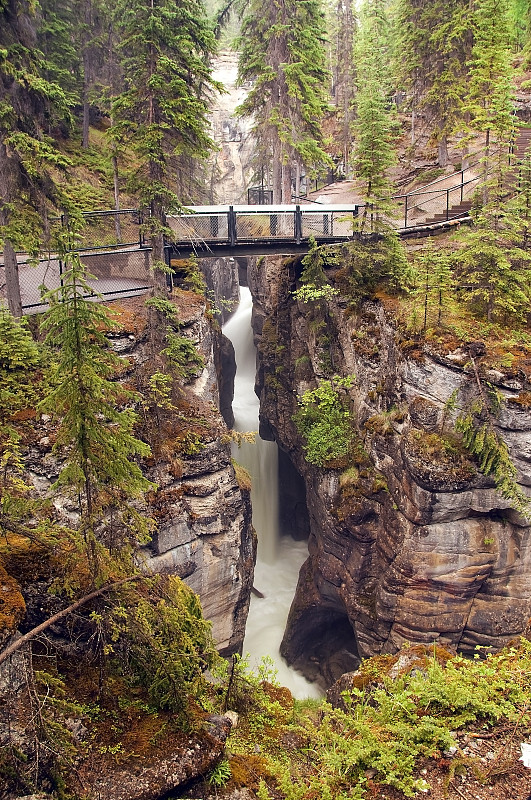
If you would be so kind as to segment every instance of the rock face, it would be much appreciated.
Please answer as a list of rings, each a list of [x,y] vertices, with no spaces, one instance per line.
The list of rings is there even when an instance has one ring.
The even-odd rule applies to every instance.
[[[455,447],[439,434],[453,429],[445,405],[454,389],[465,393],[473,383],[466,354],[457,352],[442,356],[401,345],[397,330],[378,302],[367,302],[355,313],[338,297],[329,303],[326,337],[312,321],[307,305],[293,301],[297,263],[273,256],[249,267],[249,283],[255,299],[254,329],[261,360],[258,379],[261,395],[262,432],[276,439],[304,480],[309,518],[309,558],[302,568],[281,651],[288,661],[308,677],[328,687],[340,674],[356,668],[361,657],[397,651],[405,641],[422,644],[433,642],[471,654],[477,645],[499,648],[524,630],[531,612],[531,550],[528,524],[475,468],[455,439]],[[307,464],[293,420],[297,395],[316,386],[316,380],[334,374],[355,376],[355,386],[349,391],[360,455],[333,470]],[[521,488],[531,487],[531,416],[518,400],[519,393],[529,391],[528,379],[523,375],[509,381],[502,373],[488,375],[507,400],[496,422],[518,469]]]
[[[167,753],[160,752],[149,759],[140,758],[132,759],[133,763],[118,766],[110,760],[100,759],[95,770],[93,764],[83,764],[78,771],[78,776],[87,797],[106,797],[115,800],[156,800],[174,793],[189,782],[208,773],[223,756],[224,744],[231,727],[229,719],[225,717],[211,717],[209,725],[210,730],[200,734],[194,733],[184,742],[174,743],[174,749]]]
[[[238,57],[234,51],[222,51],[213,64],[213,77],[224,85],[225,93],[216,97],[211,113],[212,137],[219,147],[212,165],[211,182],[211,194],[212,202],[222,204],[247,203],[247,189],[252,170],[251,166],[255,148],[255,143],[251,133],[251,120],[238,118],[234,115],[234,111],[245,99],[247,92],[246,87],[237,87]]]
[[[232,466],[229,438],[219,411],[218,377],[222,336],[207,317],[204,300],[190,292],[182,292],[177,299],[181,335],[192,341],[204,360],[204,365],[179,392],[174,411],[151,414],[145,424],[151,426],[151,439],[159,439],[157,447],[152,446],[153,462],[146,465],[146,476],[159,487],[148,496],[140,510],[157,522],[151,541],[138,551],[137,560],[147,572],[178,574],[199,596],[205,617],[211,621],[214,640],[223,656],[241,651],[253,579],[256,542],[252,524],[249,492],[240,489]],[[125,359],[128,383],[136,386],[140,372],[150,375],[157,370],[157,362],[146,334],[146,311],[142,297],[112,305],[118,328],[111,338],[112,347]],[[30,452],[28,461],[34,486],[44,494],[57,477],[60,466],[51,452],[53,438],[47,435],[44,420],[43,435]],[[36,586],[35,597],[28,589],[26,624],[36,625],[56,610],[57,598],[47,594],[45,579]],[[77,504],[58,497],[55,501],[58,514],[75,525],[78,519]]]

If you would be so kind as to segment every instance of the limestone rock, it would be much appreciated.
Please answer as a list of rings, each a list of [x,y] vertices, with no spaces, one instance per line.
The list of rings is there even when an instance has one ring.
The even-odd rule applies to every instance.
[[[303,480],[305,491],[299,491],[292,506],[304,495],[309,517],[309,558],[302,567],[281,650],[289,663],[327,688],[344,672],[355,670],[361,658],[398,651],[405,642],[428,644],[433,642],[471,654],[477,646],[499,648],[524,630],[531,613],[531,548],[528,524],[496,490],[492,481],[481,475],[466,454],[445,437],[454,419],[445,406],[451,394],[474,381],[467,373],[472,348],[479,362],[485,349],[482,342],[468,344],[464,350],[447,357],[428,352],[402,350],[394,325],[377,302],[366,302],[358,312],[345,317],[341,297],[330,302],[325,347],[316,326],[309,325],[306,307],[294,301],[291,292],[300,267],[296,259],[269,257],[249,269],[249,282],[254,298],[254,330],[260,356],[258,375],[262,419]],[[337,374],[356,376],[350,397],[360,443],[361,463],[322,470],[306,463],[293,419],[297,396],[330,373],[330,364]],[[526,402],[528,387],[519,379],[517,387],[504,375],[492,376],[507,401],[497,420],[498,431],[507,444],[523,489],[531,485],[531,416]],[[323,359],[328,359],[328,373],[323,372]]]
[[[90,763],[78,767],[78,775],[83,785],[85,796],[92,798],[104,797],[110,800],[156,800],[176,792],[180,786],[200,776],[204,776],[219,760],[223,754],[224,744],[231,727],[229,720],[223,717],[212,717],[209,726],[211,732],[200,734],[192,734],[185,742],[170,753],[158,752],[154,758],[122,766],[102,758],[94,768]]]

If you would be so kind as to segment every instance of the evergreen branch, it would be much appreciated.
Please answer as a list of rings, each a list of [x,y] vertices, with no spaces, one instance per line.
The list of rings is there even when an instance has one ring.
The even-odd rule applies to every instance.
[[[143,575],[135,575],[120,580],[107,585],[84,596],[66,608],[55,614],[34,628],[29,631],[14,642],[0,653],[0,665],[6,661],[10,656],[21,648],[25,644],[34,638],[55,623],[69,615],[92,600],[126,583],[144,579]]]

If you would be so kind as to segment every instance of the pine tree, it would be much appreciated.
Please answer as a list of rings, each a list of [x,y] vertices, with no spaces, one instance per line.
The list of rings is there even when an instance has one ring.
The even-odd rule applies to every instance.
[[[34,5],[24,0],[5,0],[0,5],[0,239],[3,243],[6,282],[9,307],[16,317],[22,313],[16,249],[37,255],[40,249],[43,222],[46,218],[46,199],[55,194],[54,172],[59,168],[68,166],[70,162],[58,153],[55,144],[48,134],[59,125],[69,121],[69,103],[65,94],[58,84],[46,78],[48,66],[37,44],[36,33],[37,27]]]
[[[354,162],[357,176],[362,180],[365,207],[360,220],[360,230],[364,230],[367,224],[372,231],[381,225],[382,217],[390,208],[391,186],[386,172],[396,159],[393,143],[396,136],[395,128],[387,98],[388,60],[387,24],[383,0],[366,0],[362,7],[360,31],[356,47],[357,77]]]
[[[476,0],[474,4],[473,20],[474,42],[470,64],[470,77],[466,108],[470,116],[470,129],[485,136],[482,158],[482,188],[483,214],[489,213],[492,226],[498,227],[502,200],[506,192],[505,185],[509,169],[509,149],[515,126],[513,114],[514,102],[513,72],[511,65],[510,30],[505,0]]]
[[[238,112],[243,116],[252,116],[254,120],[254,135],[257,143],[259,167],[271,167],[274,202],[290,203],[292,195],[292,171],[295,175],[296,195],[301,168],[317,171],[330,161],[323,148],[322,122],[327,105],[325,97],[327,80],[324,44],[324,18],[319,0],[251,0],[247,16],[243,19],[240,46],[239,77],[240,83],[251,81],[253,85]]]
[[[165,211],[178,209],[183,201],[191,201],[191,197],[183,197],[176,193],[175,174],[189,159],[200,160],[206,156],[212,144],[207,132],[207,92],[215,87],[208,61],[215,47],[212,31],[208,26],[200,0],[177,4],[171,0],[121,0],[117,7],[117,19],[121,35],[120,46],[126,88],[116,99],[113,106],[114,136],[118,142],[128,143],[136,155],[138,166],[132,177],[131,188],[138,194],[141,206],[149,212],[149,231],[156,285],[164,288],[164,234],[170,232],[165,225]]]
[[[345,174],[348,174],[352,141],[352,125],[354,94],[355,68],[354,51],[354,41],[357,25],[353,0],[337,0],[333,8],[329,9],[328,18],[333,37],[332,41],[333,49],[332,61],[333,83],[332,92],[335,99],[341,130],[342,159]]]
[[[437,147],[439,163],[443,167],[448,163],[447,138],[455,132],[461,121],[472,41],[469,0],[429,0],[398,0],[394,18],[395,39],[395,68],[400,86],[407,92],[412,110],[412,143],[415,141],[415,114],[421,111],[432,131],[431,139]]]
[[[149,455],[149,447],[134,436],[133,429],[137,415],[129,408],[120,408],[124,403],[132,401],[132,396],[113,378],[121,360],[110,350],[105,334],[112,324],[104,307],[88,298],[93,292],[88,283],[78,255],[67,255],[67,269],[62,278],[62,287],[46,296],[51,306],[42,323],[42,329],[46,334],[45,342],[59,354],[54,373],[54,388],[39,407],[60,422],[55,447],[61,453],[66,452],[66,460],[55,487],[68,487],[84,499],[82,510],[92,524],[97,510],[110,505],[113,499],[134,497],[151,487],[133,457]]]

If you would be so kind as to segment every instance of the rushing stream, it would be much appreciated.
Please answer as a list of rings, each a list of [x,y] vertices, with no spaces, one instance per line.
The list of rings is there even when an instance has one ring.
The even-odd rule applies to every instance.
[[[321,697],[321,690],[288,667],[279,654],[279,648],[297,581],[299,570],[308,553],[305,542],[296,542],[290,537],[281,535],[278,522],[278,495],[277,444],[263,440],[257,435],[255,444],[244,443],[234,451],[234,458],[249,471],[252,479],[252,491],[253,523],[258,535],[258,553],[254,583],[255,587],[264,594],[264,598],[252,597],[244,644],[244,652],[250,655],[251,667],[256,668],[264,655],[273,659],[279,682],[290,689],[296,698]],[[238,309],[224,327],[224,333],[232,341],[235,351],[237,367],[233,407],[236,431],[256,431],[258,427],[259,401],[254,391],[256,356],[251,327],[252,297],[248,288],[240,287],[240,303]]]

